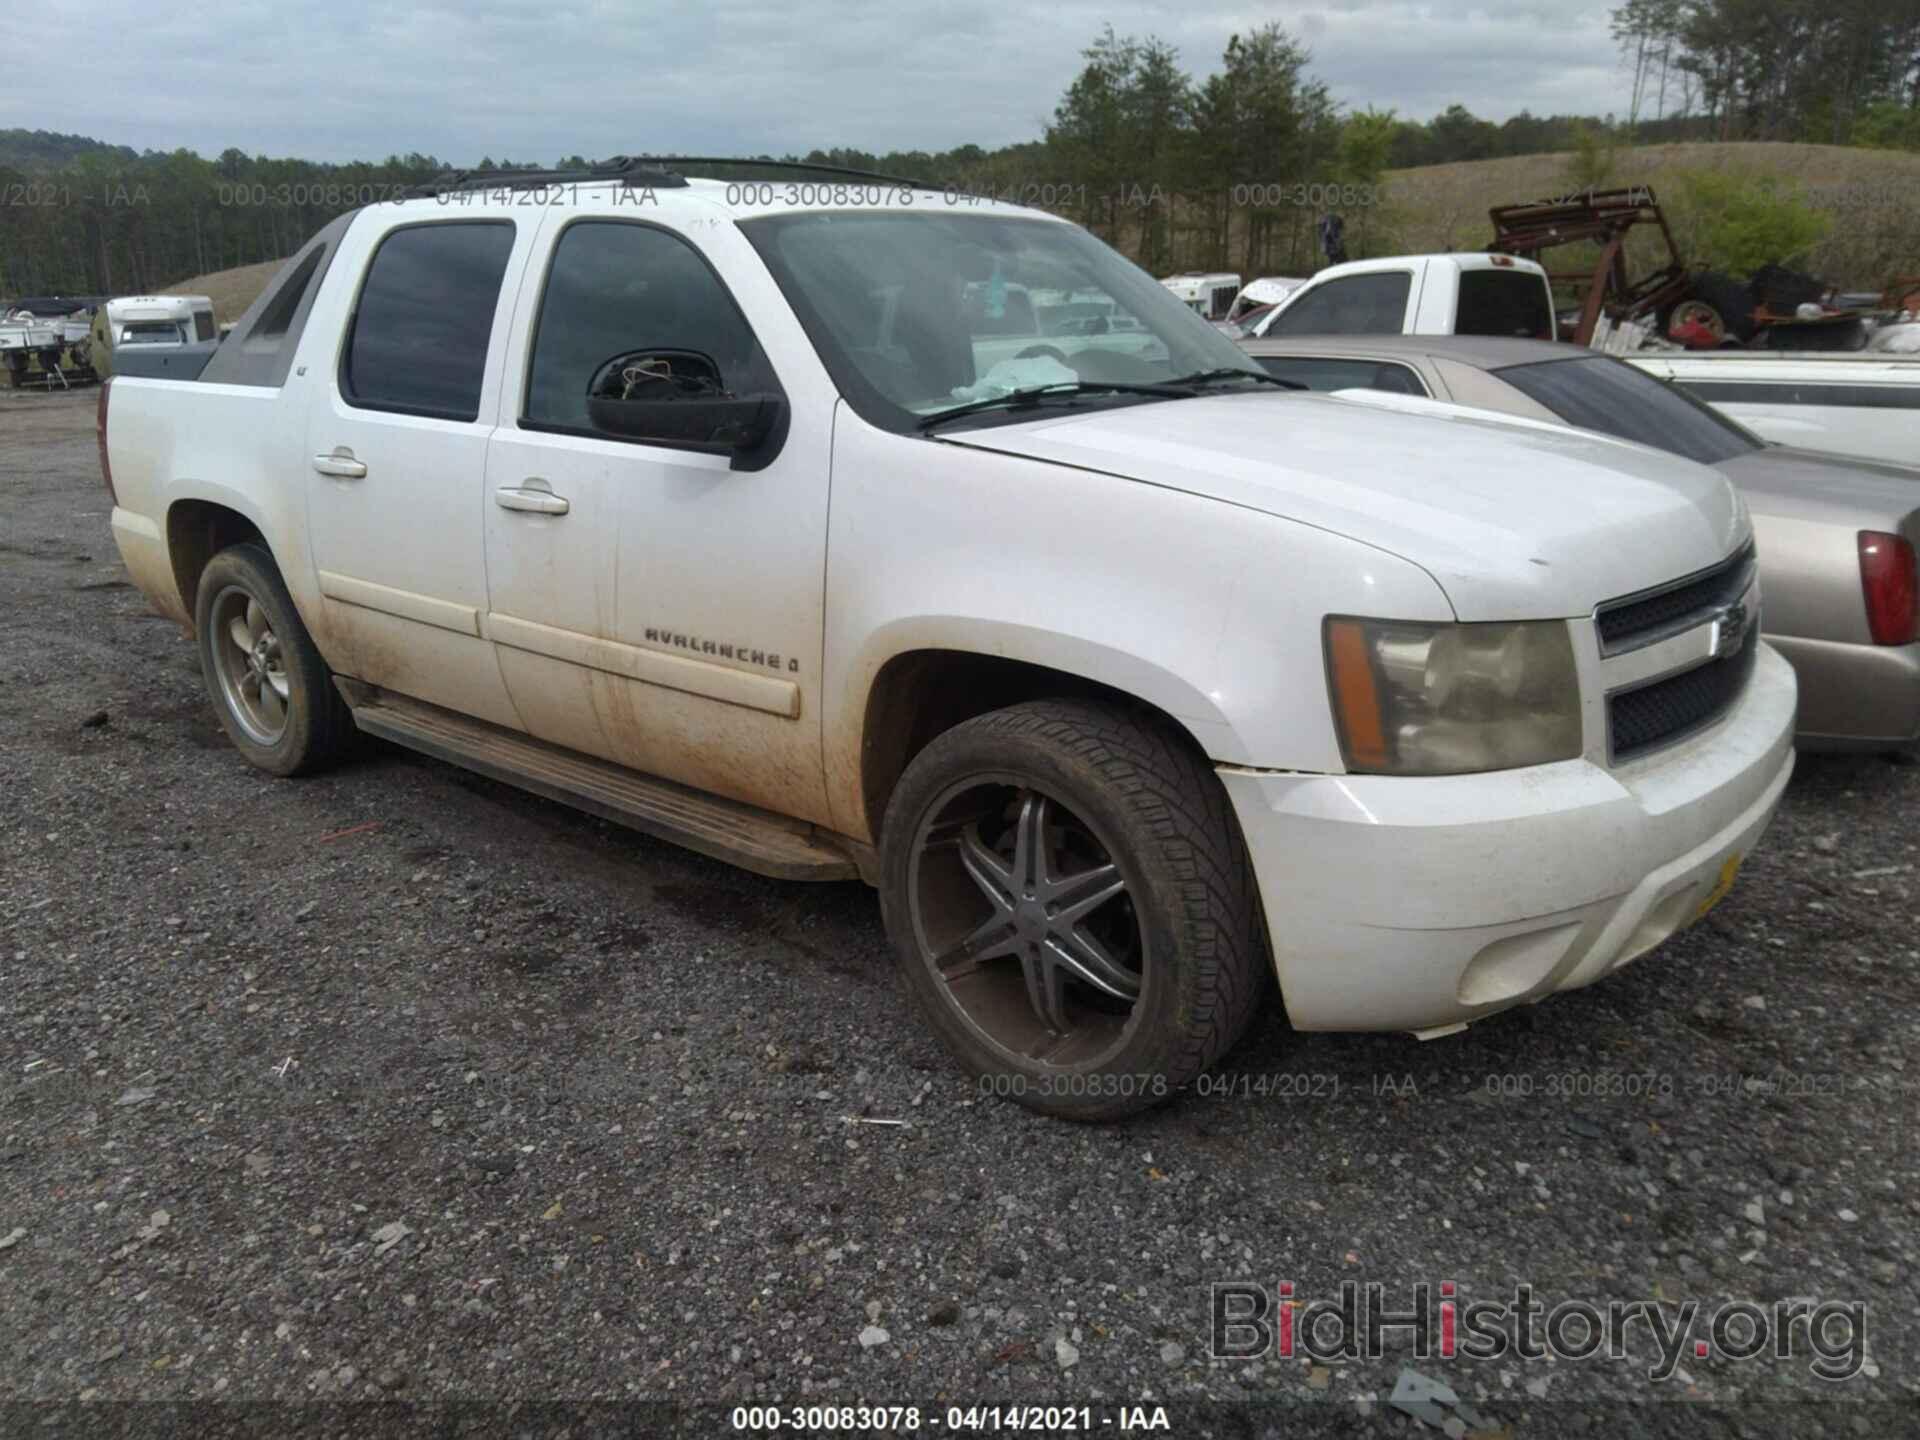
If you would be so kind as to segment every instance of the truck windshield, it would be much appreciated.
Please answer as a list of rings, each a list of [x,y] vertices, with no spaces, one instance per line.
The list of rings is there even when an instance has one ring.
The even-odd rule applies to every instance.
[[[1499,336],[1550,340],[1555,338],[1550,292],[1539,275],[1534,272],[1495,268],[1463,270],[1460,275],[1455,333],[1462,335]]]
[[[1146,387],[1205,371],[1254,369],[1249,357],[1153,278],[1078,227],[1047,220],[975,214],[806,212],[756,218],[740,224],[795,310],[843,396],[870,423],[905,434],[932,414],[1019,391],[1084,382]],[[1134,390],[1098,391],[1075,392],[1074,404],[1104,405],[1155,403],[1163,397]]]
[[[1749,432],[1685,392],[1630,365],[1604,356],[1593,355],[1495,369],[1494,374],[1572,425],[1595,430],[1711,465],[1761,448],[1761,442]]]

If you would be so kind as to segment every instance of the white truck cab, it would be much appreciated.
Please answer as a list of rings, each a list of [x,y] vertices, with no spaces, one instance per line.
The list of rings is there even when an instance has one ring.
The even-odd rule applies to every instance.
[[[1551,340],[1557,338],[1551,286],[1545,270],[1537,263],[1502,254],[1471,253],[1397,256],[1348,262],[1326,268],[1291,290],[1249,331],[1254,337],[1279,338],[1308,334],[1459,334],[1494,335]]]
[[[684,177],[645,161],[527,202],[501,181],[343,215],[293,258],[194,379],[116,378],[99,405],[113,533],[135,583],[195,636],[211,702],[239,752],[277,775],[338,761],[356,727],[768,875],[875,884],[908,991],[945,1044],[997,1094],[1077,1119],[1120,1115],[1177,1094],[1240,1037],[1270,968],[1296,1028],[1444,1031],[1609,975],[1718,903],[1778,802],[1793,767],[1794,673],[1759,637],[1748,511],[1718,472],[1600,435],[1455,413],[1395,414],[1276,382],[1177,297],[1072,223],[1000,203],[959,206],[905,182],[738,186]],[[1149,347],[1005,355],[1000,323],[1015,286]]]

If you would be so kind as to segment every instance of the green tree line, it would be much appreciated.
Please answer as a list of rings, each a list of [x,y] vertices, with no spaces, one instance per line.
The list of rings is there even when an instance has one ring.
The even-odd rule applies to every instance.
[[[1393,237],[1397,221],[1380,181],[1384,171],[1499,157],[1697,139],[1792,139],[1920,149],[1920,0],[1628,0],[1611,13],[1625,62],[1625,116],[1518,115],[1496,124],[1457,104],[1423,123],[1372,110],[1345,114],[1311,71],[1309,52],[1276,23],[1231,37],[1214,72],[1197,81],[1164,39],[1117,36],[1110,26],[1088,46],[1040,138],[993,149],[968,144],[940,152],[835,148],[786,157],[863,168],[1035,203],[1081,221],[1152,270],[1219,266],[1251,273],[1302,272],[1320,261],[1314,226],[1329,209],[1344,215],[1350,252],[1364,255]],[[447,168],[438,157],[416,153],[342,165],[248,154],[234,148],[210,160],[188,150],[136,152],[69,134],[0,130],[0,294],[125,292],[157,289],[200,274],[283,257],[332,216],[427,180]],[[541,168],[488,155],[478,169]],[[585,166],[573,155],[555,168]]]

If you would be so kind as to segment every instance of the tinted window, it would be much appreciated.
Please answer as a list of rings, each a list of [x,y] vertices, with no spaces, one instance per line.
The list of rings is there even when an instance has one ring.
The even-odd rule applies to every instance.
[[[1537,274],[1498,268],[1483,270],[1465,270],[1460,275],[1455,329],[1457,334],[1546,339],[1554,339],[1553,318],[1549,292]]]
[[[1400,364],[1361,359],[1278,356],[1257,356],[1261,366],[1276,377],[1297,382],[1314,391],[1327,392],[1351,388],[1372,389],[1423,396],[1429,393],[1411,368]]]
[[[637,350],[692,350],[711,357],[726,388],[741,397],[776,389],[762,352],[737,306],[700,255],[684,241],[664,231],[625,222],[579,222],[565,229],[553,257],[535,338],[524,417],[531,425],[589,429],[587,401],[590,383],[604,364],[620,355]]]
[[[361,292],[341,368],[340,385],[349,402],[359,407],[471,421],[478,417],[482,380],[502,277],[514,239],[514,227],[507,222],[454,222],[414,226],[393,231],[378,245]]]
[[[1506,367],[1492,372],[1568,423],[1634,441],[1710,464],[1759,449],[1761,443],[1738,425],[1674,387],[1618,360],[1600,356]]]
[[[1344,277],[1313,288],[1277,315],[1265,334],[1274,337],[1305,334],[1398,334],[1403,331],[1412,275],[1406,271]]]
[[[193,316],[196,339],[202,341],[213,339],[215,334],[215,328],[212,315],[207,312],[196,311]]]

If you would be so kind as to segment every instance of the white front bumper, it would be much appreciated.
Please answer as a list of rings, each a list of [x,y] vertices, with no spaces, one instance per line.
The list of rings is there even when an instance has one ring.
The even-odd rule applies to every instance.
[[[1425,1030],[1449,1026],[1590,983],[1691,924],[1767,825],[1791,774],[1796,691],[1792,668],[1764,645],[1746,691],[1724,719],[1685,741],[1610,770],[1583,759],[1505,772],[1432,778],[1315,775],[1221,769],[1248,845],[1266,912],[1275,964],[1291,1022],[1301,1030]]]

